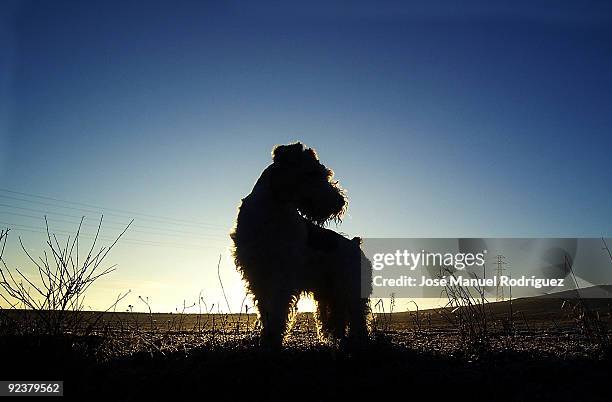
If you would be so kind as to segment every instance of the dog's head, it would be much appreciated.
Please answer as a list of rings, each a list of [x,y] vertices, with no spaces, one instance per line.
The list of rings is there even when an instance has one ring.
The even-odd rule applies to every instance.
[[[280,199],[289,202],[294,203],[300,214],[315,224],[321,225],[328,221],[340,221],[346,209],[348,203],[343,190],[333,178],[334,172],[319,162],[316,151],[298,142],[287,145],[281,145],[274,147],[272,154],[273,160],[271,181],[273,190]]]

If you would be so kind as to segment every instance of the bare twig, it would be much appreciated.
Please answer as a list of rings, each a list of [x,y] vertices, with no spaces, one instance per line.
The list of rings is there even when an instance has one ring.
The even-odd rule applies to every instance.
[[[231,313],[231,309],[223,284],[220,273],[220,265],[222,257],[222,256],[220,253],[219,260],[217,266],[217,272],[218,278],[222,291],[228,310],[228,313]]]
[[[103,216],[100,217],[97,230],[87,256],[84,260],[79,258],[79,242],[84,216],[80,221],[74,237],[69,236],[61,244],[56,235],[51,232],[45,215],[46,243],[49,253],[44,251],[44,257],[34,258],[29,252],[23,241],[19,238],[20,247],[37,271],[36,279],[27,276],[21,268],[10,269],[0,255],[0,287],[5,293],[0,295],[13,308],[21,303],[25,308],[33,310],[45,332],[54,334],[79,331],[83,316],[73,313],[82,311],[85,293],[95,281],[115,270],[115,264],[102,270],[101,265],[105,258],[132,224],[133,219],[108,247],[103,247],[94,252],[101,228]],[[7,230],[1,233],[2,250],[4,252]]]

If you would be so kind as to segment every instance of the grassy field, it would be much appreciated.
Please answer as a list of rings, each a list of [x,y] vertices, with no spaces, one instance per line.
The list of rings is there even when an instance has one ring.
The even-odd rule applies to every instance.
[[[375,314],[372,322],[373,332],[369,345],[359,349],[322,342],[318,339],[312,313],[299,314],[282,353],[260,351],[257,345],[257,321],[255,315],[108,313],[83,312],[74,314],[82,324],[89,323],[88,331],[47,335],[37,333],[35,324],[39,318],[33,311],[3,310],[0,314],[0,350],[2,354],[2,379],[60,379],[65,381],[65,395],[81,399],[87,397],[114,401],[184,399],[241,400],[313,400],[322,401],[352,398],[358,400],[386,397],[415,398],[417,390],[424,390],[436,398],[466,396],[473,400],[609,400],[607,383],[610,364],[609,335],[612,299],[583,299],[530,298],[487,304],[482,315],[469,311],[471,307]]]

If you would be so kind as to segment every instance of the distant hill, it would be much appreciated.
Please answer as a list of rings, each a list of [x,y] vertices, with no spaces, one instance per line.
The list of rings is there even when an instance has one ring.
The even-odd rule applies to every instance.
[[[526,327],[561,327],[574,325],[576,307],[579,303],[579,299],[575,290],[570,290],[547,295],[536,296],[488,303],[485,310],[492,321],[508,320],[511,315],[515,325]],[[416,311],[394,313],[391,320],[393,329],[413,328],[419,322],[422,327],[443,328],[451,325],[446,317],[451,311],[450,307],[419,310],[418,321]],[[598,285],[578,290],[580,297],[589,311],[599,316],[602,321],[612,323],[612,285]]]
[[[597,285],[594,286],[576,290],[568,290],[549,294],[535,297],[533,298],[544,298],[567,299],[573,299],[578,297],[585,299],[595,299],[597,298],[612,299],[612,285]]]

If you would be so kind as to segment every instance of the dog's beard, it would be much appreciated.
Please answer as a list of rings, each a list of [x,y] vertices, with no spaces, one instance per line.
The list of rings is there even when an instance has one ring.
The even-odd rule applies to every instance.
[[[313,202],[311,199],[303,200],[298,207],[298,209],[302,217],[317,225],[322,226],[329,222],[340,223],[348,205],[348,201],[343,190],[336,181],[330,184],[331,188],[330,194],[326,197],[328,202]]]
[[[339,223],[342,222],[342,217],[344,213],[344,210],[340,211],[336,213],[324,215],[323,214],[319,215],[300,210],[301,216],[307,220],[319,226],[322,226],[329,222]]]

